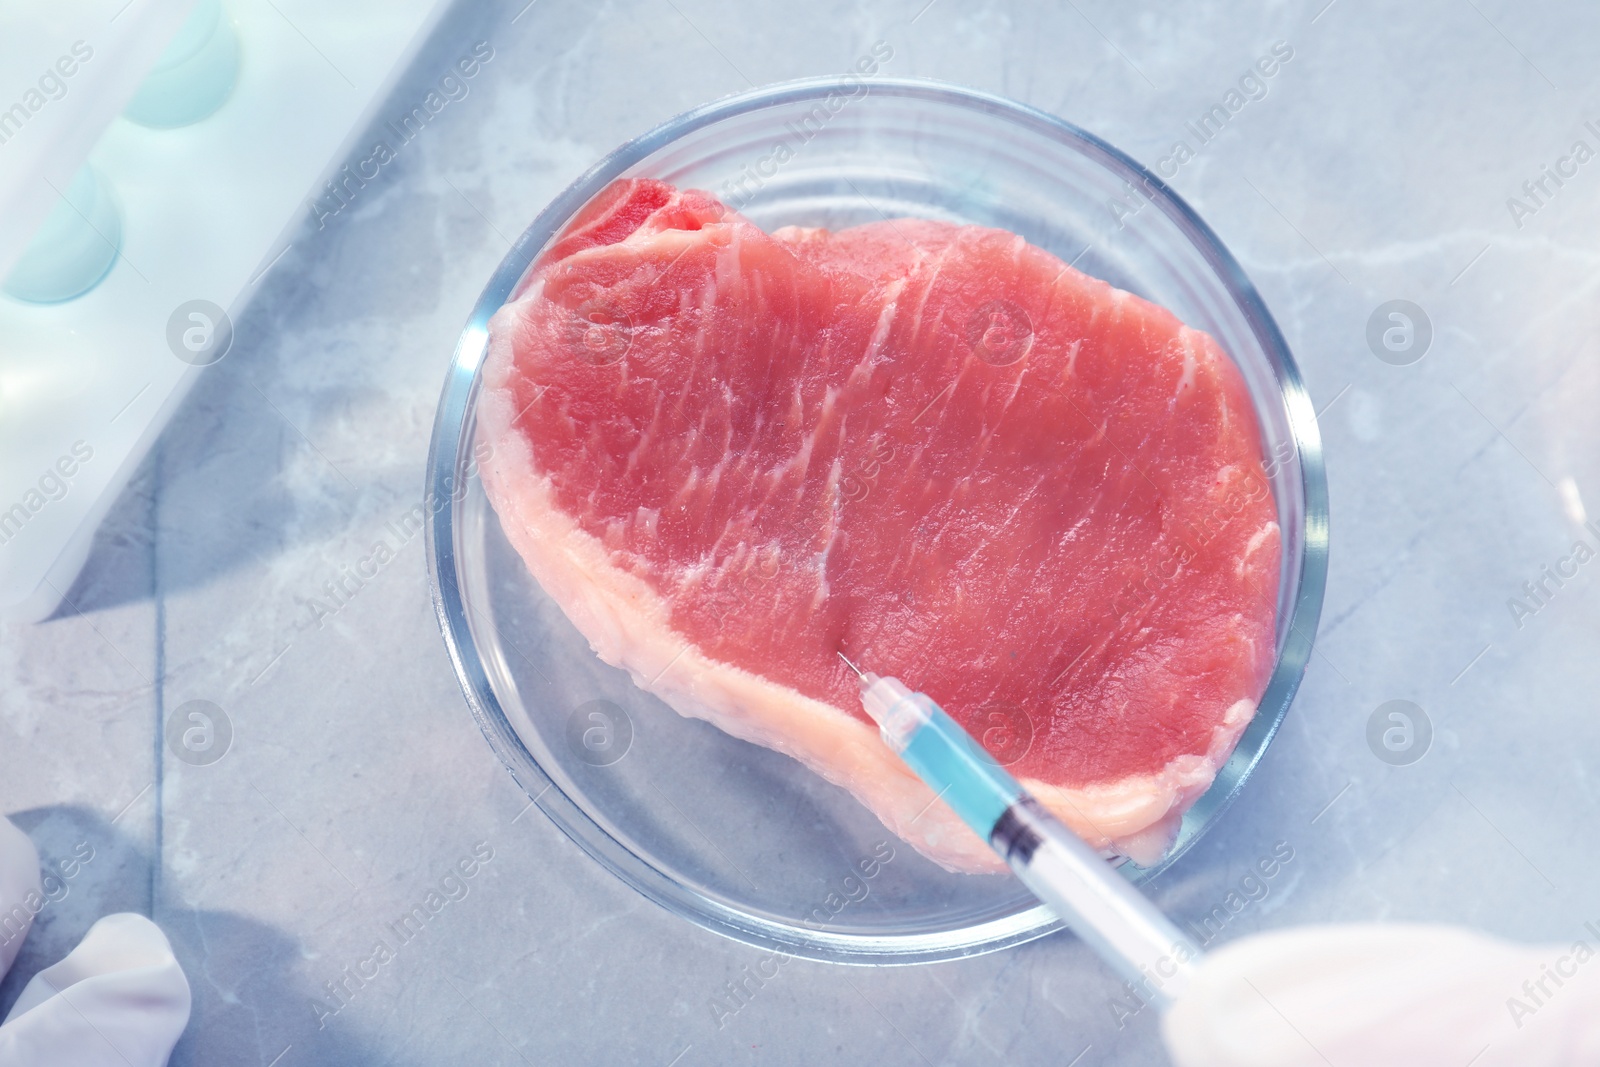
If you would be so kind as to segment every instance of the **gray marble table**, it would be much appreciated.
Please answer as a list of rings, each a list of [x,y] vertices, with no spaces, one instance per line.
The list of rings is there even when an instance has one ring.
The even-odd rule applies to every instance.
[[[1117,1019],[1111,975],[1069,935],[958,963],[850,972],[801,960],[719,1027],[709,1000],[761,954],[672,917],[608,875],[539,815],[489,752],[459,693],[430,608],[420,536],[330,616],[312,604],[418,496],[436,398],[458,327],[512,236],[567,182],[618,142],[682,109],[756,84],[844,70],[876,39],[895,49],[885,73],[938,78],[1005,94],[1086,126],[1172,178],[1244,263],[1289,338],[1322,416],[1333,513],[1331,572],[1317,651],[1283,731],[1240,803],[1156,888],[1163,907],[1198,921],[1276,846],[1294,854],[1219,937],[1317,920],[1446,920],[1518,938],[1569,940],[1600,913],[1593,890],[1600,794],[1599,562],[1575,562],[1573,544],[1600,545],[1583,509],[1599,505],[1600,163],[1573,147],[1600,148],[1599,6],[1460,0],[1391,5],[1362,0],[1177,5],[903,0],[877,4],[705,0],[513,1],[459,8],[416,62],[392,102],[406,107],[477,41],[495,49],[481,75],[342,212],[303,231],[240,323],[233,352],[205,375],[100,532],[91,561],[55,619],[0,631],[0,805],[57,861],[86,841],[94,854],[47,907],[0,1001],[3,1011],[32,971],[61,956],[104,911],[139,910],[168,930],[195,991],[194,1015],[174,1064],[1056,1064],[1164,1063],[1152,1013]],[[475,852],[493,854],[430,925],[331,1012],[326,987],[369,958],[378,933]],[[162,739],[166,718],[191,699],[215,702],[234,726],[230,752],[211,767],[180,762]],[[1434,724],[1431,751],[1406,767],[1378,760],[1366,739],[1369,716],[1390,699],[1416,702]],[[1367,340],[1368,319],[1391,299],[1419,304],[1433,328],[1426,357],[1403,367],[1378,359]],[[1204,145],[1189,129],[1280,41],[1293,55]]]

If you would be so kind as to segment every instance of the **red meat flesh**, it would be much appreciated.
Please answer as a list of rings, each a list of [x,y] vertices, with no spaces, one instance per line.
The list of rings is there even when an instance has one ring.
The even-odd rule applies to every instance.
[[[835,231],[789,228],[769,235],[707,195],[648,180],[616,182],[576,218],[492,323],[480,422],[495,455],[483,468],[491,501],[529,567],[601,653],[680,710],[791,753],[848,789],[926,853],[956,869],[994,869],[980,842],[916,811],[917,783],[881,750],[838,653],[928,693],[1093,842],[1149,861],[1167,844],[1181,810],[1207,786],[1251,716],[1273,665],[1280,540],[1250,397],[1236,368],[1214,340],[1157,306],[1084,274],[1006,231],[902,218]]]

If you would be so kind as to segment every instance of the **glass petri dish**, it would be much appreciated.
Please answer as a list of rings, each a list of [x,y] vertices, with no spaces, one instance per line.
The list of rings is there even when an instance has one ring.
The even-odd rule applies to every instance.
[[[1158,178],[1103,140],[1048,114],[984,93],[920,80],[812,79],[753,91],[690,111],[619,147],[556,198],[529,226],[491,278],[461,335],[444,387],[428,464],[430,576],[438,620],[468,703],[492,748],[534,803],[583,849],[643,895],[710,930],[753,945],[818,960],[870,965],[952,959],[1023,943],[1062,926],[1012,878],[947,873],[895,838],[860,804],[784,755],[734,739],[702,721],[683,718],[603,662],[534,581],[508,542],[475,474],[475,414],[488,322],[545,246],[596,193],[616,178],[645,176],[708,190],[767,229],[792,224],[836,228],[887,217],[914,216],[1009,229],[1081,269],[1166,307],[1217,339],[1235,360],[1253,396],[1283,536],[1276,665],[1255,718],[1211,787],[1187,813],[1175,845],[1157,866],[1119,868],[1136,884],[1162,872],[1222,816],[1277,732],[1304,671],[1323,598],[1328,530],[1326,490],[1315,413],[1284,340],[1253,286],[1213,232]]]

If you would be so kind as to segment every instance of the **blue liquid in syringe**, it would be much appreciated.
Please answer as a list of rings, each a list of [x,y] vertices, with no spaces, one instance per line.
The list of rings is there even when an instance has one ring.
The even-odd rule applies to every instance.
[[[1022,789],[1013,777],[1007,772],[944,712],[935,706],[928,721],[913,733],[901,755],[904,760],[927,782],[939,790],[939,797],[987,842],[1000,817],[1022,794]]]

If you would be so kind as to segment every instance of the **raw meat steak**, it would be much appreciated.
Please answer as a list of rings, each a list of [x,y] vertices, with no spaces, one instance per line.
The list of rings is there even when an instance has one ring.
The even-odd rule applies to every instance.
[[[1239,373],[1216,343],[1163,309],[1081,273],[1009,232],[902,218],[833,232],[791,228],[768,234],[706,194],[636,179],[615,183],[577,217],[492,320],[478,419],[493,456],[482,467],[486,489],[512,544],[599,655],[679,711],[789,754],[856,796],[893,831],[951,870],[999,871],[999,862],[880,741],[836,652],[930,694],[1089,842],[1149,863],[1167,847],[1182,811],[1207,787],[1253,713],[1273,664],[1280,539],[1251,402]]]

